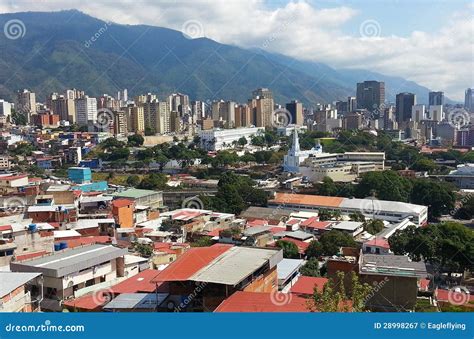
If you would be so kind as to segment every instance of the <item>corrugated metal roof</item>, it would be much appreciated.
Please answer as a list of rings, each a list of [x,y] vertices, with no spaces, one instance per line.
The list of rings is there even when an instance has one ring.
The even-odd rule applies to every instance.
[[[92,245],[65,250],[51,255],[40,258],[22,262],[12,262],[11,267],[12,271],[35,272],[42,272],[45,276],[60,277],[107,262],[127,254],[128,250],[109,245],[94,244]]]
[[[248,276],[257,270],[275,256],[280,254],[278,250],[247,247],[232,247],[189,278],[189,280],[229,285],[234,286],[238,284]]]
[[[169,294],[167,293],[125,293],[119,295],[110,302],[103,307],[105,311],[109,310],[118,309],[154,309],[162,304]]]
[[[19,287],[25,284],[31,280],[41,275],[41,273],[21,272],[0,272],[0,282],[1,280],[0,289],[0,298],[10,293]]]

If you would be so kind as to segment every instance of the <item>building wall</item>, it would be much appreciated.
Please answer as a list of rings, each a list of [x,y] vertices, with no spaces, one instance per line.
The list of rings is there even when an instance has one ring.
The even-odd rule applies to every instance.
[[[263,274],[262,276],[258,277],[243,289],[243,291],[250,292],[265,292],[269,293],[275,291],[278,287],[278,279],[276,266]]]

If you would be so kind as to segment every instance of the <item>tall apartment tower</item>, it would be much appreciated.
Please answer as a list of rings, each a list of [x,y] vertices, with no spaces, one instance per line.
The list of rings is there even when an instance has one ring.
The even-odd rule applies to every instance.
[[[400,93],[396,95],[396,113],[397,121],[400,128],[403,123],[408,122],[412,116],[412,108],[416,103],[416,95],[412,93],[403,92],[405,93]]]
[[[28,123],[32,121],[31,116],[35,114],[36,114],[36,97],[35,93],[30,91],[26,89],[17,92],[17,105],[15,108],[19,111],[26,115]]]
[[[75,100],[76,122],[79,126],[84,126],[97,121],[97,99],[86,96]]]
[[[181,116],[190,113],[190,105],[189,96],[181,93],[172,93],[168,98],[168,102],[170,109],[170,111],[174,112],[178,112]]]
[[[350,96],[347,101],[348,103],[348,112],[354,112],[357,108],[357,104],[356,97]]]
[[[246,104],[243,104],[239,105],[235,105],[235,127],[248,127],[252,125],[252,121],[251,108]]]
[[[417,104],[412,106],[412,114],[411,119],[416,122],[419,122],[426,119],[425,109],[425,105],[419,104]]]
[[[129,126],[129,130],[130,130],[136,133],[143,133],[145,130],[145,128],[144,107],[140,106],[135,106],[130,108],[130,120],[131,126]]]
[[[465,102],[464,106],[467,111],[471,113],[474,113],[474,88],[467,88],[465,92]]]
[[[436,105],[434,106],[440,105],[444,105],[444,92],[440,91],[432,91],[430,92],[429,93],[429,106]]]
[[[356,96],[357,109],[366,109],[372,111],[379,109],[385,101],[385,83],[376,81],[365,81],[361,83],[357,83]]]
[[[304,123],[303,109],[303,105],[302,103],[295,100],[294,100],[289,103],[286,104],[286,109],[290,112],[292,120],[291,123],[297,125],[302,126]]]
[[[252,98],[251,102],[252,106],[252,111],[254,112],[255,120],[255,127],[271,127],[273,124],[273,115],[274,105],[273,94],[269,89],[265,88],[261,88],[252,92]]]

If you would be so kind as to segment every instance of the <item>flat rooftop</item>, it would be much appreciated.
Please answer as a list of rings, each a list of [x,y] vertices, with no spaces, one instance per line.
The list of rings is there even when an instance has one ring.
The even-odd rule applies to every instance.
[[[412,261],[406,256],[400,255],[387,255],[367,254],[363,254],[360,263],[359,270],[361,274],[376,275],[398,276],[401,277],[410,277],[425,278],[427,275],[426,266],[423,261],[418,262]]]
[[[129,189],[124,191],[116,193],[113,194],[114,197],[137,199],[153,195],[162,193],[161,191],[157,191],[140,189]]]
[[[128,253],[128,249],[119,248],[111,245],[94,244],[87,246],[79,247],[72,249],[67,249],[50,255],[35,259],[21,262],[12,262],[10,265],[12,271],[27,272],[38,272],[42,273],[46,276],[53,277],[61,277],[104,263],[122,256]]]

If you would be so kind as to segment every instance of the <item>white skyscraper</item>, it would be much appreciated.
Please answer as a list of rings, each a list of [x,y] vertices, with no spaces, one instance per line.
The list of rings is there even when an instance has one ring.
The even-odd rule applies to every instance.
[[[97,121],[97,99],[86,96],[83,98],[77,99],[75,102],[76,117],[76,121],[78,125],[82,126],[84,125],[88,125],[89,122],[94,123]]]
[[[11,112],[11,103],[8,102],[1,99],[0,100],[0,116],[6,117],[10,116]]]
[[[443,107],[442,105],[433,105],[429,107],[429,111],[430,119],[436,121],[440,121],[444,120],[444,116]]]
[[[416,122],[420,122],[422,120],[426,119],[425,109],[425,105],[419,104],[415,104],[417,105],[412,106],[412,120]]]

